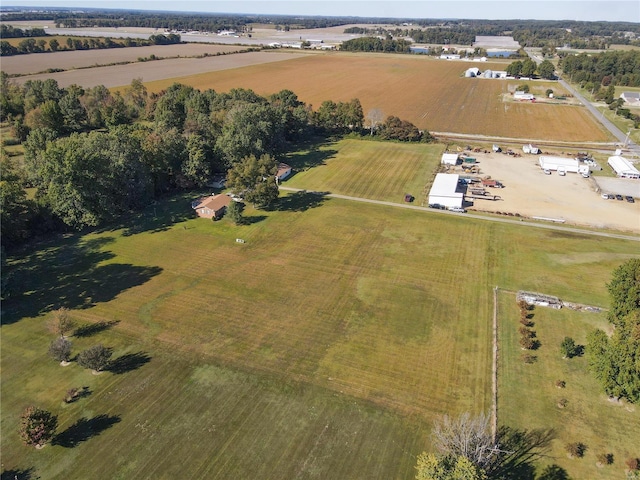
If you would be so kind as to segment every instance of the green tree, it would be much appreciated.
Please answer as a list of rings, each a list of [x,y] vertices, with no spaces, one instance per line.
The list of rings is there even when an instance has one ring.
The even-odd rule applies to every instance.
[[[0,163],[0,237],[2,240],[2,245],[15,245],[20,243],[29,236],[29,229],[28,225],[31,214],[31,203],[27,198],[26,192],[23,187],[21,179],[18,174],[17,169],[14,163],[9,157],[4,157]]]
[[[19,430],[19,434],[24,443],[29,446],[42,447],[52,438],[55,433],[58,423],[56,416],[45,410],[32,406],[25,408],[22,414]]]
[[[522,62],[522,66],[521,75],[527,77],[531,77],[535,73],[537,66],[535,62],[529,58],[527,58]]]
[[[485,472],[463,456],[456,457],[448,456],[440,456],[430,453],[424,452],[418,456],[416,468],[417,472],[416,476],[416,480],[485,480],[488,478]]]
[[[112,354],[112,351],[101,344],[99,344],[82,351],[78,356],[78,364],[84,368],[92,369],[95,372],[101,372],[108,364]]]
[[[573,339],[569,337],[565,337],[561,343],[561,352],[564,358],[571,358],[575,356],[578,348]]]
[[[253,155],[246,157],[236,164],[229,170],[227,178],[227,187],[237,194],[242,196],[245,200],[259,207],[265,207],[269,205],[278,198],[279,191],[275,176],[277,172],[277,162],[269,155],[265,154],[257,158]]]
[[[537,69],[540,76],[545,79],[550,79],[554,78],[554,74],[555,68],[552,62],[548,60],[544,60],[538,65]]]
[[[54,38],[49,41],[49,48],[54,52],[58,50],[60,45],[57,39]]]
[[[514,62],[513,62],[507,66],[506,71],[509,76],[517,77],[521,75],[522,69],[522,65],[523,67],[522,61],[518,60]]]
[[[52,341],[49,347],[49,355],[55,360],[59,362],[68,362],[71,356],[71,342],[65,338],[57,338]]]
[[[611,306],[608,319],[615,327],[613,334],[610,339],[603,330],[597,330],[589,333],[587,339],[587,357],[590,369],[608,395],[625,398],[632,403],[640,402],[640,259],[632,259],[614,270],[612,281],[607,285],[611,298]]]
[[[611,282],[606,285],[611,299],[611,308],[608,315],[609,321],[617,326],[621,326],[625,317],[630,313],[634,311],[640,310],[640,259],[631,259],[614,270]]]
[[[86,126],[87,120],[87,113],[80,101],[80,97],[84,94],[84,90],[76,85],[72,85],[66,89],[65,94],[60,98],[59,103],[60,112],[64,123],[65,130],[69,132],[80,131]]]
[[[243,215],[244,208],[244,204],[241,202],[232,201],[229,205],[226,210],[226,214],[229,218],[231,220],[237,225],[241,225],[245,222]]]

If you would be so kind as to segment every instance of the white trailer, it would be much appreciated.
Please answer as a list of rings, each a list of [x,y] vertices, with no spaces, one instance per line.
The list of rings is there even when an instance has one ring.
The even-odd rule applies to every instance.
[[[543,171],[552,171],[577,173],[585,175],[588,175],[590,171],[588,164],[581,164],[579,160],[575,158],[548,156],[539,156],[539,165]]]

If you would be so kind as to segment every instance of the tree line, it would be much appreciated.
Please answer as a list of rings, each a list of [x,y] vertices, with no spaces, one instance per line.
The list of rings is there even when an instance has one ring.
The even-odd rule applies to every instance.
[[[43,28],[39,28],[23,29],[12,26],[13,25],[0,24],[0,38],[15,38],[32,37],[36,37],[47,36],[46,32]]]
[[[62,51],[67,50],[82,50],[116,48],[176,44],[181,43],[181,37],[177,34],[158,34],[151,35],[149,39],[138,39],[129,37],[122,39],[113,39],[109,37],[101,38],[87,37],[89,38],[78,38],[68,37],[65,43],[60,43],[57,38],[52,38],[48,42],[43,38],[25,38],[16,46],[5,40],[0,41],[0,56],[10,56],[24,54]]]
[[[607,286],[610,296],[611,304],[608,316],[608,320],[613,328],[613,334],[610,336],[602,330],[596,329],[587,336],[587,356],[590,368],[604,390],[610,397],[623,398],[632,403],[640,403],[640,259],[631,259],[614,270],[611,280]]]
[[[409,53],[411,44],[409,41],[402,39],[393,39],[388,33],[385,38],[373,37],[363,37],[349,40],[341,43],[340,49],[346,51],[378,52],[391,53]]]
[[[328,136],[353,132],[374,134],[364,130],[364,114],[358,98],[345,102],[324,101],[316,111],[287,89],[265,97],[246,89],[233,89],[226,94],[210,90],[202,91],[177,83],[157,94],[149,94],[140,80],[135,80],[121,93],[111,93],[104,85],[85,89],[75,85],[61,89],[54,79],[27,81],[22,87],[10,82],[6,75],[0,75],[2,86],[0,94],[0,119],[10,123],[12,136],[24,146],[24,162],[18,164],[2,149],[2,184],[1,237],[3,245],[10,247],[41,233],[62,228],[80,228],[103,225],[126,213],[142,209],[155,199],[178,190],[203,187],[216,175],[224,175],[235,166],[249,158],[260,159],[266,155],[273,163],[295,143],[312,135]],[[430,136],[409,123],[392,117],[374,133],[381,138],[409,141],[429,140]],[[34,199],[27,199],[24,186],[35,188]]]
[[[571,82],[585,84],[590,82],[596,85],[607,86],[611,84],[621,86],[630,86],[635,87],[640,86],[640,51],[629,50],[631,51],[609,51],[596,54],[581,54],[577,55],[561,54],[559,65],[565,76],[568,76]]]

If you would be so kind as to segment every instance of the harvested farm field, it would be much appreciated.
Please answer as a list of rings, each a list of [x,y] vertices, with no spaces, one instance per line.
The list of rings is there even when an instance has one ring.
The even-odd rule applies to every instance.
[[[67,87],[72,84],[76,84],[86,88],[101,85],[111,88],[129,85],[133,79],[140,78],[145,82],[170,78],[187,76],[206,72],[210,75],[221,70],[230,69],[265,63],[278,62],[295,59],[307,55],[300,53],[274,52],[248,52],[229,55],[224,55],[201,58],[178,58],[134,63],[130,64],[81,69],[54,73],[48,73],[18,77],[13,80],[17,83],[22,84],[28,80],[43,80],[49,78],[55,79],[61,87]],[[170,85],[174,81],[169,81],[166,85]],[[107,50],[97,50],[101,53]]]
[[[157,58],[194,57],[208,55],[212,56],[233,53],[245,50],[250,47],[241,46],[202,44],[176,44],[174,45],[160,45],[140,47],[117,48],[93,50],[50,52],[11,56],[2,58],[2,71],[10,75],[20,75],[40,73],[52,68],[65,70],[116,64],[126,62],[135,62],[141,58],[147,58],[154,54]]]
[[[341,52],[318,55],[298,56],[291,61],[248,66],[244,68],[164,80],[147,84],[149,91],[160,91],[175,81],[203,89],[211,88],[221,93],[236,88],[248,88],[263,96],[285,89],[293,90],[300,99],[317,109],[324,100],[345,101],[355,98],[360,99],[365,113],[374,108],[380,109],[385,116],[393,115],[414,123],[418,128],[439,132],[459,132],[489,136],[562,141],[607,141],[610,137],[582,106],[503,101],[503,97],[521,81],[474,78],[463,78],[464,71],[476,63],[459,61],[447,61],[419,56],[404,55],[354,54]],[[507,67],[505,63],[483,62],[481,68],[501,70]],[[562,92],[561,84],[556,84],[553,91]]]

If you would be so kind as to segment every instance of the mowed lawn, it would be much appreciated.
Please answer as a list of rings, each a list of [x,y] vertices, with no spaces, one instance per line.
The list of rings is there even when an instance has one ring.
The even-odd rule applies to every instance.
[[[499,418],[501,424],[526,429],[555,427],[556,437],[544,463],[561,465],[573,479],[613,479],[624,478],[625,462],[627,458],[637,458],[640,454],[640,413],[636,406],[613,403],[609,401],[597,382],[588,372],[587,359],[583,356],[564,360],[560,352],[560,344],[565,337],[572,337],[578,345],[585,345],[588,332],[595,328],[609,329],[605,313],[589,313],[536,307],[533,312],[534,329],[541,344],[540,348],[532,353],[538,358],[534,364],[525,364],[520,356],[524,353],[519,346],[519,314],[514,294],[501,293],[499,306],[500,346]],[[587,446],[584,458],[569,459],[565,449],[566,443],[581,442]],[[614,454],[614,464],[602,467],[596,466],[598,454]],[[566,382],[565,388],[557,388],[556,383],[559,379]],[[564,398],[568,403],[562,409],[557,403]],[[563,298],[570,301],[572,295],[568,291]],[[591,303],[601,304],[595,298]]]
[[[310,55],[286,61],[181,77],[167,75],[167,80],[144,82],[150,91],[157,92],[176,82],[190,85],[202,90],[211,88],[219,92],[226,92],[233,88],[249,88],[262,95],[269,95],[286,88],[295,92],[300,99],[317,109],[324,100],[347,101],[357,97],[362,104],[365,115],[373,108],[381,110],[385,116],[393,115],[413,123],[420,128],[438,132],[449,132],[552,141],[608,141],[609,135],[583,107],[524,102],[503,102],[503,95],[523,82],[476,78],[464,78],[464,71],[473,65],[482,69],[505,70],[508,62],[473,63],[457,61],[446,61],[423,56],[410,55],[365,54],[337,52],[319,55]],[[556,83],[552,88],[557,95],[562,93],[561,86]]]
[[[614,267],[638,252],[636,243],[570,234],[335,199],[299,192],[284,195],[271,211],[246,210],[251,224],[243,226],[192,218],[189,195],[164,200],[123,225],[88,234],[73,234],[37,245],[35,249],[9,259],[13,296],[3,303],[2,350],[2,446],[4,470],[18,469],[45,478],[122,478],[245,478],[258,474],[264,478],[414,478],[415,456],[429,447],[430,424],[438,415],[489,411],[491,399],[491,320],[493,287],[535,289],[576,301],[607,304],[605,283]],[[96,376],[74,364],[62,368],[45,355],[51,336],[45,329],[49,309],[68,306],[79,324],[111,323],[83,338],[74,338],[74,353],[99,342],[113,348],[117,370]],[[21,445],[16,432],[20,411],[32,403],[60,415],[60,438],[40,452]],[[61,401],[67,388],[88,386],[91,393],[70,406]],[[336,160],[347,154],[353,146],[347,141],[336,148]],[[524,405],[515,393],[513,403]]]
[[[335,193],[344,195],[402,203],[406,193],[413,195],[417,204],[422,203],[425,199],[444,150],[443,144],[403,144],[353,139],[344,139],[337,142],[311,145],[288,155],[285,161],[294,168],[294,175],[284,182],[282,186]]]

